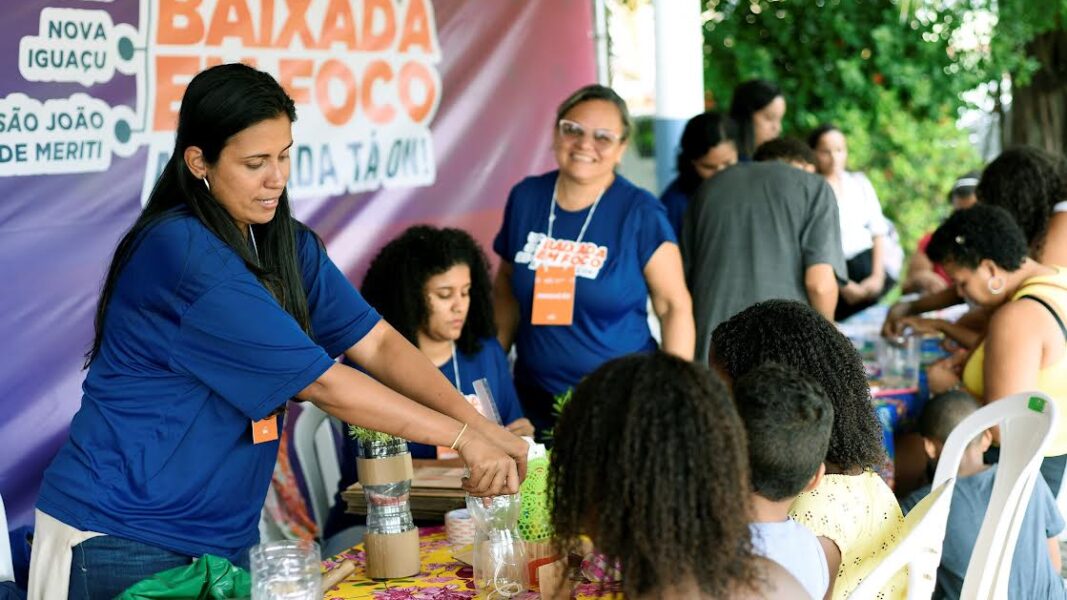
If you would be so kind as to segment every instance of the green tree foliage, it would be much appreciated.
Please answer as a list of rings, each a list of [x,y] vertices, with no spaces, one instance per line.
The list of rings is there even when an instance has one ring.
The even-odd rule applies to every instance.
[[[788,103],[783,134],[805,138],[819,123],[833,122],[846,133],[850,149],[849,168],[867,173],[878,193],[885,213],[897,225],[905,250],[910,251],[923,233],[935,226],[948,211],[947,192],[956,177],[979,165],[979,157],[955,122],[965,104],[959,95],[983,82],[983,69],[962,67],[951,43],[961,21],[959,8],[911,7],[884,0],[705,0],[705,84],[716,108],[727,110],[735,84],[757,76],[778,82]]]

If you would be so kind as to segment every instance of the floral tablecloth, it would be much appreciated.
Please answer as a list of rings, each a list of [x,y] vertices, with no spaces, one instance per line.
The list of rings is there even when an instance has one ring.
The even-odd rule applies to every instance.
[[[352,559],[357,565],[355,572],[337,586],[325,591],[324,598],[330,600],[466,600],[476,598],[472,568],[453,559],[451,548],[446,539],[443,527],[420,528],[420,544],[421,572],[415,577],[378,581],[367,578],[365,570],[365,553],[361,544],[322,562],[325,568],[330,569],[346,558]],[[599,584],[583,583],[575,584],[573,597],[581,599],[598,598],[621,598],[615,587],[605,587],[605,594],[599,594]],[[527,592],[514,598],[518,600],[540,599],[540,595],[535,592]]]

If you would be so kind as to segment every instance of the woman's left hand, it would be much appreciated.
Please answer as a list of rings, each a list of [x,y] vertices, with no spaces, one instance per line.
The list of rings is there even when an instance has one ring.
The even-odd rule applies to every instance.
[[[514,460],[518,471],[519,483],[524,481],[526,474],[527,458],[529,450],[529,444],[508,429],[493,422],[483,419],[481,423],[470,425],[484,437],[499,447]]]
[[[512,422],[506,426],[507,430],[516,435],[521,437],[524,436],[533,436],[535,432],[535,428],[530,420],[526,418],[520,418]]]
[[[947,357],[932,364],[927,368],[927,377],[928,387],[932,395],[944,393],[956,388],[961,382],[961,370],[967,356],[965,352],[959,352],[951,356]]]

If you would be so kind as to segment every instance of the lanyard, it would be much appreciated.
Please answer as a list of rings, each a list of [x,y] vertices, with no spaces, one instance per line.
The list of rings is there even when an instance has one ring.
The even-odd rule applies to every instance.
[[[457,360],[456,355],[455,343],[453,341],[452,346],[452,364],[454,372],[454,380],[457,391],[461,394],[463,393],[461,389],[460,382],[460,378],[458,368],[458,364]]]
[[[257,247],[252,226],[249,224],[249,237],[250,237],[254,252],[256,256],[257,262],[259,261],[258,247]]]
[[[591,207],[584,223],[574,243],[580,243],[582,240],[605,190],[601,190]],[[555,209],[557,202],[558,180],[555,189],[554,187],[548,222],[547,237],[552,239],[553,226],[555,219]]]

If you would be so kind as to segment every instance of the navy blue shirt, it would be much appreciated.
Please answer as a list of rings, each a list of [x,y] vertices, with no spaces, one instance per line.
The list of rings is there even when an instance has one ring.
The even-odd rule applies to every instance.
[[[647,303],[649,291],[643,274],[644,267],[655,251],[664,243],[677,243],[663,206],[654,196],[618,175],[603,195],[581,242],[592,259],[577,270],[573,324],[569,326],[533,326],[531,316],[535,269],[530,267],[534,251],[547,233],[549,213],[558,171],[553,172],[526,178],[512,189],[507,202],[503,224],[494,241],[494,250],[503,260],[513,264],[512,291],[519,305],[520,321],[516,337],[517,357],[515,378],[530,381],[554,396],[570,388],[583,377],[607,361],[626,354],[654,349],[656,345],[648,326]],[[553,239],[576,241],[591,208],[569,213],[556,206]]]
[[[476,395],[473,385],[475,380],[486,379],[502,424],[507,425],[524,417],[522,412],[508,365],[507,358],[495,337],[481,340],[481,350],[473,354],[466,354],[456,351],[456,360],[459,371],[459,391],[466,396]],[[413,458],[421,458],[430,459],[437,458],[436,447],[409,441],[408,446]],[[448,360],[438,368],[446,378],[455,385],[456,379],[452,361]]]
[[[300,226],[296,245],[315,338],[311,340],[230,248],[186,212],[178,210],[144,232],[115,285],[108,307],[101,345],[84,381],[82,404],[71,425],[69,438],[45,473],[37,508],[73,527],[122,537],[192,556],[209,553],[231,558],[258,541],[258,521],[278,452],[278,441],[252,444],[251,421],[264,418],[334,365],[332,358],[362,339],[381,319],[329,259],[314,234]]]
[[[675,234],[676,238],[680,238],[682,226],[683,218],[689,203],[690,197],[680,189],[678,178],[675,178],[662,193],[660,200],[666,210],[669,222]]]

